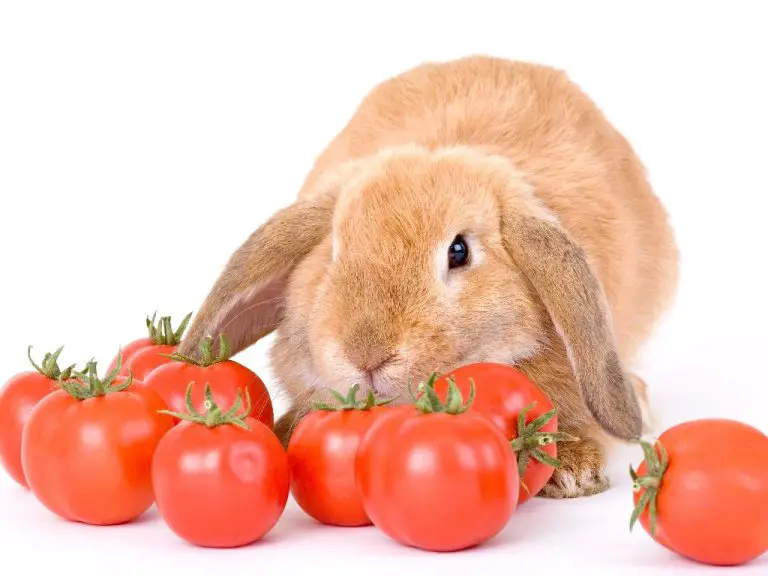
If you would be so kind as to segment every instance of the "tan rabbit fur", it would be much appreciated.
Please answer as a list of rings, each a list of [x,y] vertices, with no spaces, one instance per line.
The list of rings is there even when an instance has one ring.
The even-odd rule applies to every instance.
[[[327,386],[343,391],[356,382],[387,395],[401,393],[407,383],[472,362],[491,361],[515,365],[528,374],[549,396],[559,412],[560,428],[582,439],[558,447],[562,464],[542,493],[553,498],[582,496],[605,490],[604,455],[609,439],[633,439],[641,435],[645,385],[628,368],[675,294],[678,253],[665,211],[647,183],[644,169],[631,148],[586,95],[560,71],[531,64],[480,56],[416,67],[375,87],[317,160],[294,203],[271,218],[236,251],[195,318],[181,351],[192,355],[201,336],[225,333],[236,353],[277,328],[271,356],[276,378],[294,405],[275,427],[284,442],[312,399]],[[465,237],[470,254],[467,266],[448,269],[448,249],[457,234]]]

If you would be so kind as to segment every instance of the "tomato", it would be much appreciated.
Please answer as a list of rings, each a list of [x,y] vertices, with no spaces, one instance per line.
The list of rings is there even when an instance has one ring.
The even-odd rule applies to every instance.
[[[125,376],[129,370],[134,377],[145,381],[153,371],[160,367],[173,362],[172,355],[177,351],[177,345],[155,345],[139,350],[131,359],[127,367],[123,368],[122,372]]]
[[[286,453],[273,431],[249,415],[250,405],[243,412],[240,394],[229,411],[223,413],[216,404],[210,386],[205,389],[205,410],[202,415],[191,403],[192,385],[188,389],[186,411],[173,413],[181,422],[162,439],[153,457],[152,476],[158,510],[170,529],[179,537],[197,546],[223,548],[244,546],[262,538],[274,527],[285,509],[289,492],[290,476]]]
[[[510,366],[492,363],[467,364],[434,381],[434,388],[441,400],[445,400],[450,380],[454,380],[463,395],[468,395],[472,381],[476,388],[476,396],[468,411],[484,415],[497,425],[512,443],[512,448],[518,453],[518,468],[521,479],[521,489],[518,506],[537,494],[547,483],[558,465],[556,442],[575,439],[565,433],[559,432],[556,412],[547,396],[522,372]]]
[[[701,419],[682,423],[668,429],[659,437],[655,447],[645,441],[641,443],[645,457],[636,472],[630,468],[634,484],[635,507],[630,524],[631,529],[638,519],[645,530],[657,543],[682,556],[700,563],[723,566],[734,566],[750,562],[768,551],[768,436],[745,423],[726,419]]]
[[[28,349],[28,358],[35,370],[26,371],[13,376],[0,391],[0,462],[11,477],[24,488],[28,488],[21,462],[21,441],[23,429],[33,408],[46,396],[58,389],[58,379],[68,380],[75,366],[71,366],[62,371],[58,365],[58,359],[63,347],[52,353],[46,353],[40,366],[31,357],[31,345]]]
[[[190,383],[194,383],[192,394],[193,405],[198,410],[203,409],[204,399],[204,384],[210,384],[215,402],[224,409],[230,408],[235,402],[238,395],[247,393],[252,402],[250,415],[271,428],[274,426],[273,406],[267,389],[263,381],[252,371],[238,362],[229,359],[227,342],[221,336],[219,354],[214,358],[211,337],[202,338],[200,358],[196,360],[175,354],[170,363],[161,366],[151,372],[144,380],[145,385],[159,394],[172,411],[181,412],[185,409],[185,393]]]
[[[337,393],[333,393],[339,405],[318,404],[315,410],[303,417],[295,428],[288,445],[287,452],[291,475],[291,492],[299,506],[309,515],[321,523],[340,526],[363,526],[372,524],[364,511],[355,481],[354,463],[360,441],[375,419],[391,400],[378,400],[370,390],[365,401],[357,401],[358,385],[352,385],[346,398]]]
[[[191,317],[193,313],[189,313],[183,320],[177,330],[173,330],[170,316],[161,317],[159,323],[155,324],[156,314],[146,320],[148,336],[134,340],[121,348],[117,355],[113,358],[106,372],[111,373],[120,363],[122,365],[119,371],[119,375],[126,376],[130,373],[137,379],[144,379],[152,369],[170,361],[167,356],[175,352],[182,338]],[[140,360],[136,362],[140,354]]]
[[[503,433],[486,417],[466,410],[472,401],[472,394],[466,405],[462,403],[462,395],[455,384],[450,383],[448,398],[444,405],[434,392],[434,374],[412,409],[397,409],[377,417],[361,441],[355,460],[356,481],[366,513],[374,525],[390,537],[402,544],[432,551],[455,551],[475,546],[492,538],[505,527],[515,510],[519,495],[519,479],[514,453]]]
[[[173,427],[173,418],[157,411],[167,408],[159,396],[129,378],[119,376],[114,369],[103,381],[97,377],[95,362],[89,362],[86,372],[77,374],[83,384],[62,382],[59,390],[47,395],[32,411],[22,434],[21,455],[23,468],[31,491],[46,508],[64,519],[95,525],[107,525],[125,523],[138,517],[150,507],[154,500],[151,482],[151,461],[156,446],[162,436]]]

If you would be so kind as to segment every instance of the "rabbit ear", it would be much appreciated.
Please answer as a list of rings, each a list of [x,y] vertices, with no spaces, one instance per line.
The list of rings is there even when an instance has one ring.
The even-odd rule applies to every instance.
[[[609,311],[601,285],[591,270],[583,251],[552,221],[507,210],[502,217],[502,237],[507,251],[534,287],[565,344],[570,364],[579,385],[584,402],[596,420],[608,433],[625,440],[638,439],[642,432],[642,420],[640,407],[633,388],[623,370],[610,323]]]
[[[179,353],[193,357],[198,355],[200,339],[210,335],[216,343],[223,332],[228,343],[231,356],[237,354],[274,330],[282,319],[286,286],[290,272],[330,233],[334,201],[330,195],[324,194],[313,200],[298,202],[278,212],[251,235],[232,256],[207,296],[179,348]]]

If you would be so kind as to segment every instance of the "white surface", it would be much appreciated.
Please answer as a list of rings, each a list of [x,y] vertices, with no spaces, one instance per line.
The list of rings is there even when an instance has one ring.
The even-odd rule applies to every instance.
[[[768,380],[765,369],[768,283],[765,276],[768,103],[765,22],[757,3],[722,2],[719,9],[661,2],[561,5],[503,2],[433,3],[377,2],[346,11],[336,2],[300,3],[214,2],[27,2],[0,4],[0,251],[1,289],[0,380],[26,368],[25,348],[33,343],[38,354],[65,344],[64,362],[98,357],[104,367],[120,344],[142,335],[144,316],[156,309],[177,319],[197,307],[232,250],[275,209],[290,202],[315,156],[343,124],[371,85],[422,61],[482,53],[537,61],[565,68],[601,106],[637,149],[673,218],[684,260],[678,303],[646,351],[641,367],[665,426],[690,418],[716,415],[738,418],[767,430]],[[24,562],[26,569],[77,570],[78,575],[147,573],[314,574],[440,573],[470,569],[476,574],[533,574],[545,561],[555,573],[577,574],[708,573],[706,568],[679,559],[653,543],[641,529],[629,536],[630,493],[624,456],[613,461],[615,488],[600,496],[577,501],[534,501],[520,510],[503,534],[483,548],[448,556],[416,552],[393,544],[374,529],[344,530],[316,526],[292,504],[273,533],[262,544],[236,551],[199,550],[180,543],[154,514],[136,525],[96,529],[56,520],[31,497],[0,476],[0,573]],[[264,341],[238,358],[269,380]],[[768,556],[735,573],[768,573]]]

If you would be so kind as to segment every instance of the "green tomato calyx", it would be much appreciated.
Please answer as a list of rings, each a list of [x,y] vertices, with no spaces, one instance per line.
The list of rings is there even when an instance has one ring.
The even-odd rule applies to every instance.
[[[547,432],[540,430],[556,416],[557,410],[553,409],[539,416],[526,425],[526,418],[529,412],[538,404],[534,401],[519,412],[517,422],[517,437],[510,442],[510,446],[517,454],[518,470],[522,486],[528,492],[528,487],[521,481],[524,475],[531,460],[556,468],[562,466],[560,461],[541,449],[541,447],[559,442],[570,441],[578,441],[579,439],[564,432]]]
[[[30,362],[37,372],[52,380],[57,380],[61,379],[66,380],[70,378],[75,366],[74,364],[61,371],[58,363],[58,358],[63,350],[63,346],[58,348],[54,353],[46,353],[42,361],[39,366],[33,359],[31,353],[32,345],[28,346],[27,355]]]
[[[225,413],[214,401],[210,385],[206,382],[204,390],[204,404],[205,412],[201,413],[196,410],[192,402],[191,395],[195,381],[189,383],[186,391],[185,400],[186,412],[177,412],[169,410],[160,410],[159,413],[171,415],[181,420],[192,422],[211,428],[224,425],[234,425],[245,430],[251,430],[245,420],[250,415],[251,409],[251,399],[247,388],[245,389],[246,405],[243,411],[242,394],[238,391],[235,402]]]
[[[223,333],[220,333],[218,341],[218,352],[214,355],[214,341],[212,336],[207,336],[201,339],[199,347],[199,358],[193,358],[177,353],[166,355],[165,356],[173,360],[187,363],[202,367],[209,367],[215,364],[224,362],[230,359],[230,353],[229,344]]]
[[[475,388],[474,381],[470,379],[470,390],[469,397],[465,403],[461,392],[453,377],[448,378],[448,388],[445,403],[442,402],[434,388],[435,383],[438,379],[437,372],[433,372],[426,382],[421,382],[417,387],[417,392],[415,395],[410,385],[407,386],[409,394],[416,408],[423,414],[432,414],[439,413],[453,415],[460,415],[467,411],[474,401],[475,395]]]
[[[130,371],[124,381],[118,384],[115,383],[121,367],[122,354],[118,353],[118,362],[114,369],[102,379],[98,377],[97,362],[93,360],[87,361],[84,371],[72,371],[73,380],[64,380],[63,375],[58,378],[59,386],[75,399],[84,400],[126,390],[133,381],[133,376]]]
[[[640,439],[638,442],[643,451],[646,465],[646,472],[645,476],[639,476],[631,465],[629,470],[633,483],[633,491],[637,493],[642,492],[637,504],[634,509],[630,519],[630,532],[644,511],[648,507],[650,530],[650,535],[654,537],[657,520],[657,498],[662,485],[662,481],[669,463],[668,453],[662,444],[657,440],[654,446]]]
[[[192,312],[186,315],[177,329],[173,330],[170,316],[164,316],[160,318],[158,324],[155,323],[157,312],[155,312],[152,317],[146,317],[146,324],[149,338],[154,345],[163,345],[174,346],[179,344],[191,318]]]
[[[350,387],[346,396],[333,389],[327,389],[328,393],[332,396],[336,403],[335,405],[327,402],[314,402],[314,409],[322,411],[340,411],[359,410],[366,411],[376,407],[386,405],[394,401],[397,397],[389,398],[377,398],[373,390],[369,388],[364,399],[358,400],[357,396],[360,386],[356,383]]]

